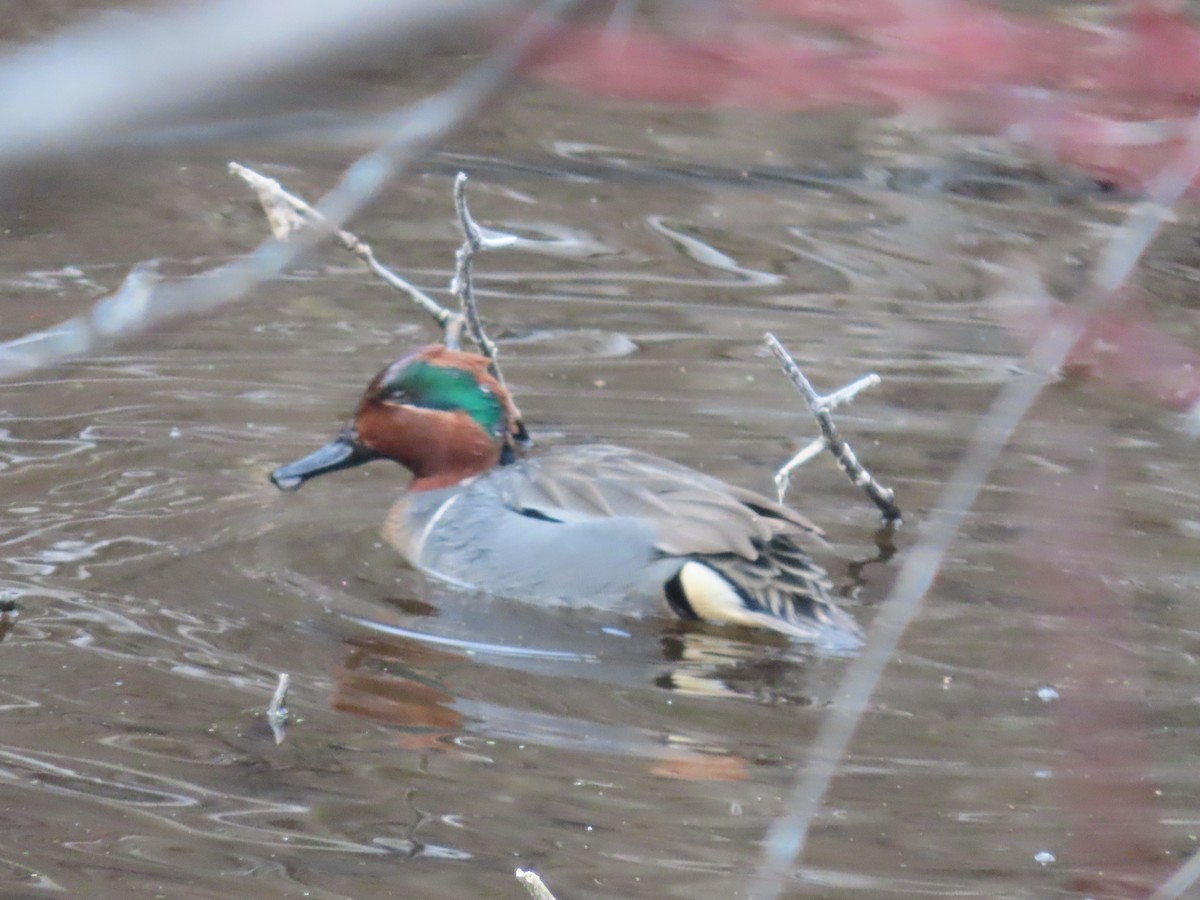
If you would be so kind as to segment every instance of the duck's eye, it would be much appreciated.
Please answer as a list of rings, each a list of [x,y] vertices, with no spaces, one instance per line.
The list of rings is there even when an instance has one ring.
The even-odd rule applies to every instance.
[[[381,394],[381,399],[387,401],[402,403],[410,402],[412,398],[411,392],[402,386],[389,386],[384,389]]]

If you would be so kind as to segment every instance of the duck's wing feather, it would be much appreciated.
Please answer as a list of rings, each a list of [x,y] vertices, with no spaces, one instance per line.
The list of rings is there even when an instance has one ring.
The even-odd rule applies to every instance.
[[[756,492],[732,486],[690,468],[639,451],[604,445],[593,445],[550,453],[495,471],[495,482],[506,505],[527,515],[568,522],[610,517],[633,517],[650,523],[657,537],[656,546],[662,553],[679,556],[733,553],[750,560],[757,558],[763,544],[780,535],[821,535],[820,529],[806,518]]]

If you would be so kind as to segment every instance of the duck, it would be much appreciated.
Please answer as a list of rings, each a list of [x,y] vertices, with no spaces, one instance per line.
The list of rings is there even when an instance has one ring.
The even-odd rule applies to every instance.
[[[410,471],[411,482],[387,515],[382,535],[413,567],[437,579],[489,595],[549,605],[610,609],[631,615],[664,614],[721,625],[768,629],[798,640],[843,647],[859,647],[863,634],[855,620],[832,600],[830,578],[803,547],[806,542],[822,540],[822,530],[805,517],[768,497],[649,453],[609,444],[570,445],[523,455],[527,435],[513,399],[482,355],[432,344],[387,365],[369,382],[349,423],[330,443],[301,459],[275,468],[269,479],[279,490],[293,491],[312,478],[377,460],[394,460]]]

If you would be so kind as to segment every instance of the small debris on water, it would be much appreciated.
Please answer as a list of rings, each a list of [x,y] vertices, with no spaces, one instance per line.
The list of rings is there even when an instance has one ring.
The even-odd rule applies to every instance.
[[[604,634],[624,638],[629,638],[631,637],[630,633],[619,628],[608,626],[606,626],[601,629]]]
[[[289,720],[289,712],[286,705],[290,684],[290,676],[286,673],[279,673],[276,689],[268,707],[266,714],[267,721],[271,728],[276,744],[281,744],[286,734],[286,726]]]
[[[1056,858],[1053,853],[1044,850],[1037,853],[1034,858],[1036,862],[1043,866],[1046,866],[1056,861]]]
[[[1044,685],[1037,688],[1036,694],[1038,698],[1044,702],[1050,702],[1059,698],[1060,695],[1056,689],[1048,685]]]

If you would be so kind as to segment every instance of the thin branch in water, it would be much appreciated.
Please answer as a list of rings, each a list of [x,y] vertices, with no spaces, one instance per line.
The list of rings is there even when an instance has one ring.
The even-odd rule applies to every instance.
[[[829,446],[828,442],[823,436],[813,440],[798,452],[781,467],[777,471],[774,476],[779,503],[782,503],[789,488],[792,474],[797,469],[827,450]]]
[[[263,208],[275,239],[281,242],[290,242],[302,229],[317,230],[321,235],[329,234],[344,248],[353,253],[387,284],[410,298],[442,328],[444,344],[450,349],[459,350],[465,330],[489,360],[489,369],[501,384],[505,384],[498,363],[496,345],[485,334],[472,289],[471,268],[474,253],[481,249],[496,249],[514,244],[517,238],[481,229],[470,215],[465,198],[466,174],[459,173],[454,186],[455,207],[464,232],[464,242],[456,254],[456,272],[451,287],[459,299],[461,312],[453,312],[377,260],[369,244],[348,230],[333,228],[321,213],[301,198],[285,190],[278,182],[236,162],[230,162],[228,170],[244,180],[255,192]],[[514,440],[527,444],[528,436],[518,410]]]
[[[487,336],[483,328],[473,290],[472,272],[474,255],[481,250],[499,249],[511,246],[517,242],[514,236],[489,231],[485,233],[472,218],[467,205],[465,192],[468,176],[462,171],[456,175],[454,186],[454,201],[456,210],[464,235],[464,241],[456,253],[456,270],[450,289],[458,297],[462,313],[466,318],[471,336],[481,351],[489,360],[489,369],[499,382],[504,383],[497,360],[497,346]]]
[[[822,398],[823,406],[828,410],[832,410],[842,405],[852,402],[860,392],[868,388],[876,386],[882,383],[882,378],[876,373],[870,373]]]
[[[466,200],[467,173],[459,171],[454,181],[454,204],[464,236],[463,244],[456,251],[456,270],[451,285],[451,291],[458,297],[462,314],[465,318],[471,337],[489,362],[489,371],[507,392],[507,387],[498,363],[498,351],[496,345],[485,333],[474,294],[472,274],[474,254],[482,250],[500,249],[514,245],[517,241],[515,236],[483,229],[472,218]],[[515,439],[521,443],[528,443],[529,437],[518,409]]]
[[[266,712],[266,719],[272,730],[276,744],[281,744],[284,740],[286,726],[289,720],[289,712],[286,705],[290,683],[290,676],[286,673],[280,673],[275,691]]]
[[[285,190],[278,182],[236,162],[229,162],[229,171],[243,179],[255,192],[266,215],[272,232],[277,240],[287,243],[298,230],[306,227],[316,229],[323,234],[330,234],[338,244],[355,255],[375,274],[391,287],[409,297],[418,307],[431,316],[443,331],[447,345],[456,350],[464,323],[463,316],[446,308],[410,282],[379,262],[369,244],[348,230],[332,228],[322,214],[301,198]]]
[[[781,502],[790,482],[791,472],[827,448],[842,470],[856,486],[861,488],[882,512],[885,522],[896,523],[901,520],[901,512],[895,501],[894,491],[882,486],[860,462],[847,442],[840,437],[831,413],[834,408],[850,401],[863,390],[881,383],[881,377],[872,373],[824,397],[818,394],[790,354],[773,334],[769,332],[764,335],[764,341],[780,363],[785,373],[804,398],[822,433],[822,438],[809,444],[777,471],[775,480]]]
[[[535,871],[517,868],[515,872],[515,877],[525,888],[533,900],[557,900]]]
[[[284,243],[272,237],[261,243],[251,254],[189,278],[154,281],[146,294],[124,288],[98,302],[91,310],[50,328],[0,345],[0,379],[16,376],[103,348],[178,318],[213,312],[285,270],[317,243],[323,234],[311,229]],[[446,90],[404,108],[384,121],[393,136],[350,166],[337,186],[315,206],[332,228],[337,228],[372,201],[389,180],[421,157],[459,125],[473,116],[512,76],[518,66],[545,37],[547,20],[555,20],[580,0],[547,0],[540,13],[531,14],[512,36]]]
[[[865,650],[851,663],[830,704],[830,709],[809,752],[810,762],[800,771],[786,800],[785,813],[772,824],[765,839],[763,856],[751,882],[748,900],[777,900],[797,859],[802,855],[811,823],[817,815],[862,716],[902,636],[932,584],[950,546],[1009,440],[1041,391],[1083,333],[1086,317],[1047,329],[1025,357],[1022,374],[1003,388],[976,428],[965,456],[947,481],[921,541],[907,556],[891,591],[874,620]],[[1190,183],[1200,174],[1200,113],[1193,119],[1187,144],[1151,185],[1150,201],[1139,205],[1108,243],[1093,281],[1094,291],[1085,307],[1092,308],[1111,302]],[[1192,859],[1165,883],[1170,898],[1200,879],[1200,865]]]

